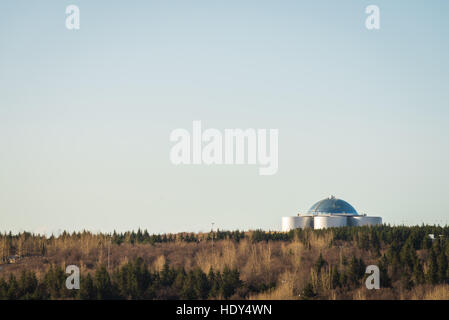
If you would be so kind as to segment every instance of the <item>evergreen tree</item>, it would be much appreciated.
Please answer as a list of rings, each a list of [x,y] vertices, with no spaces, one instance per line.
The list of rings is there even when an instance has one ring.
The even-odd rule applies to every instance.
[[[314,267],[315,271],[319,274],[321,271],[322,267],[324,267],[327,263],[323,258],[322,253],[320,253],[319,257],[315,263]]]
[[[19,286],[17,281],[14,275],[11,274],[9,278],[8,285],[8,290],[6,294],[7,299],[10,300],[16,300],[20,298],[19,293]]]
[[[317,294],[314,289],[313,285],[309,282],[309,284],[308,282],[302,291],[301,294],[302,299],[307,300],[316,297]]]
[[[428,270],[426,275],[426,279],[429,284],[436,284],[438,281],[438,269],[437,258],[435,253],[433,249],[431,249],[430,252],[428,260]]]
[[[212,268],[211,267],[208,274],[208,278],[211,288],[208,298],[218,298],[220,294],[220,289],[222,280],[221,279],[221,274],[218,270],[215,274]]]
[[[350,283],[354,284],[358,284],[363,277],[365,273],[365,266],[362,259],[358,259],[354,256],[353,256],[348,266],[347,272],[347,276]]]
[[[96,296],[97,300],[112,299],[114,298],[112,285],[110,277],[108,272],[105,266],[101,265],[97,270],[95,273],[94,281]]]
[[[22,271],[21,275],[18,282],[18,296],[22,298],[27,300],[39,298],[38,294],[36,291],[38,287],[38,281],[34,273],[25,271]]]
[[[186,279],[185,279],[183,287],[181,291],[181,298],[184,299],[189,300],[193,300],[198,298],[197,294],[195,290],[195,282],[194,275],[192,271],[190,271],[187,275]]]
[[[227,299],[231,297],[235,292],[235,290],[241,286],[241,280],[240,282],[239,272],[236,270],[231,270],[226,265],[223,271],[222,278],[222,280],[221,293],[224,299]]]
[[[423,267],[418,258],[416,258],[413,269],[413,280],[416,286],[417,285],[424,283],[425,278],[423,270]]]
[[[171,286],[174,281],[176,275],[174,271],[170,269],[168,260],[166,261],[161,272],[161,284],[164,286]]]
[[[79,299],[86,300],[92,300],[96,298],[97,296],[93,280],[90,274],[86,274],[88,275],[86,277],[82,277],[80,283],[80,290],[78,290],[78,295]]]
[[[44,277],[44,281],[48,296],[52,299],[59,299],[71,296],[72,293],[68,291],[65,286],[66,275],[64,271],[60,266],[56,267],[50,266],[50,268],[47,272]]]
[[[388,265],[388,260],[386,256],[387,255],[383,255],[381,259],[379,260],[378,265],[380,273],[380,287],[384,288],[388,288],[391,287],[391,280],[389,276],[387,267]]]
[[[446,254],[445,255],[444,251],[441,251],[439,255],[437,260],[438,270],[438,278],[439,282],[444,283],[446,283],[448,279],[447,276],[448,266],[448,262]]]
[[[183,268],[179,268],[177,272],[174,283],[173,282],[173,287],[179,292],[183,289],[185,281],[186,281],[187,275],[184,269]]]
[[[422,249],[425,249],[426,250],[431,248],[432,246],[432,240],[428,237],[430,236],[426,235],[423,240],[422,243]]]
[[[194,272],[195,283],[195,287],[196,296],[200,299],[207,299],[209,292],[211,287],[206,275],[203,273],[201,269],[197,268]]]
[[[409,270],[407,271],[412,271],[416,260],[417,259],[416,252],[411,242],[407,241],[405,245],[402,247],[400,255],[400,260],[403,266],[404,266]]]
[[[2,278],[0,278],[0,300],[4,300],[8,299],[8,291],[9,287],[7,282]]]

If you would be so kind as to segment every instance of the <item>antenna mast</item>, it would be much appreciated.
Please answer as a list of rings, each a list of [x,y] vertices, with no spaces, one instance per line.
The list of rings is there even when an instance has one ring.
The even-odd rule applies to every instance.
[[[212,222],[211,226],[212,224],[211,232],[212,230],[212,245],[214,248],[214,232],[213,228],[214,226],[214,222]]]

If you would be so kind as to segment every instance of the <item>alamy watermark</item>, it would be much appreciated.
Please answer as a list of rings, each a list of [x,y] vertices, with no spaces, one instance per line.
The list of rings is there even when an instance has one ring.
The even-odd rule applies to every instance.
[[[66,267],[66,274],[70,274],[66,279],[65,284],[67,289],[71,290],[76,289],[76,290],[80,289],[80,270],[78,266],[74,265],[70,265]]]
[[[65,10],[66,16],[65,25],[68,30],[80,30],[80,10],[78,6],[73,4],[67,6]],[[380,30],[380,8],[376,5],[370,5],[366,7],[365,12],[368,15],[365,21],[365,27],[369,30]]]
[[[67,16],[65,22],[66,28],[69,30],[79,30],[80,28],[80,11],[78,6],[74,5],[70,5],[66,7],[66,14]]]
[[[368,290],[376,289],[380,289],[380,271],[378,266],[374,265],[368,265],[366,269],[365,273],[371,274],[366,278],[365,285]]]
[[[210,128],[203,131],[201,121],[193,121],[192,129],[192,133],[185,129],[179,128],[172,131],[170,135],[170,141],[175,143],[172,147],[170,153],[170,160],[173,164],[178,165],[182,164],[187,165],[193,164],[197,165],[201,164],[210,165],[229,165],[240,164],[259,165],[259,175],[273,175],[277,173],[279,164],[278,155],[278,138],[279,134],[278,129],[226,129],[222,132],[216,129]]]
[[[366,7],[365,13],[369,15],[366,19],[365,21],[365,25],[368,30],[379,30],[380,28],[380,10],[378,6],[376,5],[370,5]]]

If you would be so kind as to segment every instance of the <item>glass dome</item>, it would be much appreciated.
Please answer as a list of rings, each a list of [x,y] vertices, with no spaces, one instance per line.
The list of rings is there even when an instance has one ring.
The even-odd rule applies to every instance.
[[[330,197],[322,200],[316,203],[309,209],[308,213],[316,215],[317,214],[345,214],[358,215],[357,211],[347,202],[343,200],[335,198],[334,195]]]

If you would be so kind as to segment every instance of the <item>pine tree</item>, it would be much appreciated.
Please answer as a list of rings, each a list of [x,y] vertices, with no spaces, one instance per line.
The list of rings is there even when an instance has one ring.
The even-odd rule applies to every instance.
[[[108,272],[105,266],[102,265],[96,270],[94,280],[96,295],[97,300],[112,299],[113,297],[113,292],[111,280]]]
[[[429,284],[436,284],[438,281],[438,269],[437,258],[435,253],[433,249],[432,250],[431,248],[430,253],[428,260],[428,270],[426,275],[426,279]]]
[[[448,263],[447,257],[444,252],[445,251],[441,251],[439,255],[437,260],[438,268],[438,278],[439,282],[444,283],[446,283],[448,279],[447,277]]]
[[[347,270],[347,274],[349,282],[353,284],[357,284],[364,275],[365,271],[364,263],[363,263],[362,259],[358,259],[354,256],[353,256],[350,262]]]
[[[306,285],[302,291],[301,295],[302,299],[307,300],[312,298],[316,296],[317,294],[314,289],[312,284],[310,282],[306,284]]]
[[[221,284],[221,275],[219,271],[218,270],[215,274],[214,272],[212,267],[211,267],[208,274],[208,279],[211,286],[211,287],[208,298],[215,298],[219,297]]]
[[[401,263],[408,268],[408,271],[412,272],[416,259],[417,259],[416,252],[411,243],[407,242],[402,248],[401,250],[400,257]]]
[[[389,276],[387,267],[388,265],[388,258],[384,254],[378,263],[378,265],[380,273],[380,286],[383,288],[387,288],[391,287],[391,279]]]
[[[92,300],[96,298],[97,297],[93,280],[90,274],[86,274],[88,276],[81,278],[80,289],[78,292],[78,298],[84,300]]]
[[[381,246],[380,241],[378,237],[377,233],[374,229],[372,230],[371,245],[376,256],[380,256],[381,255],[380,250]]]
[[[413,280],[415,285],[418,285],[424,283],[425,278],[423,270],[423,267],[418,258],[416,258],[413,269]]]
[[[187,275],[184,269],[183,268],[179,268],[177,271],[175,279],[173,285],[174,289],[178,291],[179,292],[183,289],[184,283],[186,280]]]
[[[6,294],[8,300],[16,300],[20,297],[18,296],[19,290],[19,286],[17,281],[14,275],[11,274],[9,278],[8,285],[8,290]]]
[[[198,268],[194,271],[195,283],[195,290],[196,294],[199,299],[207,299],[209,292],[211,287],[207,277],[202,271],[202,270]]]
[[[221,293],[224,299],[228,299],[229,298],[234,294],[236,289],[241,286],[241,283],[239,273],[237,270],[231,270],[226,265],[223,271],[222,278],[222,280]]]
[[[318,275],[321,271],[322,267],[324,267],[327,263],[323,258],[322,253],[320,253],[319,257],[315,263],[314,268]]]
[[[161,272],[161,284],[164,286],[171,286],[175,278],[175,273],[174,271],[170,269],[168,260],[166,261]]]
[[[25,271],[22,271],[21,275],[18,282],[18,296],[22,298],[27,300],[32,299],[36,297],[36,292],[38,285],[38,281],[34,273]]]
[[[69,295],[69,291],[65,287],[66,274],[61,267],[56,267],[50,266],[50,268],[47,272],[44,277],[44,283],[48,294],[51,299],[60,299],[65,297]]]
[[[192,271],[190,271],[185,279],[183,287],[181,291],[181,298],[187,300],[193,300],[198,298],[197,294],[195,290],[195,281],[194,276]]]
[[[426,235],[423,240],[422,243],[422,249],[425,249],[426,250],[431,248],[432,246],[432,240],[428,237],[430,236]]]
[[[4,300],[8,299],[8,291],[9,287],[7,282],[2,278],[0,278],[0,300]]]

